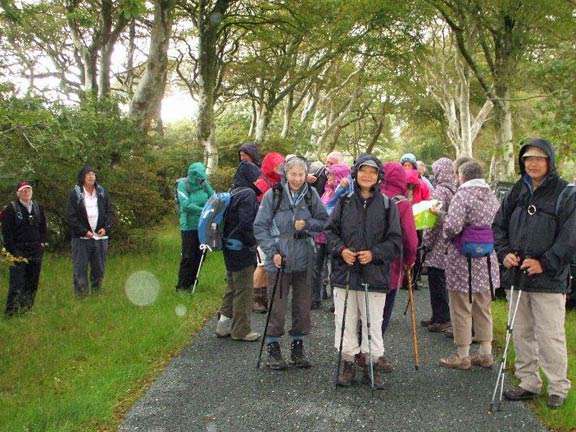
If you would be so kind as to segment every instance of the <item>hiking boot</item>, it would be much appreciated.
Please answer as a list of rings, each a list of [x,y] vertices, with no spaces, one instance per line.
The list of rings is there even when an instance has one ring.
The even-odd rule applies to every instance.
[[[427,328],[429,332],[444,332],[451,328],[451,323],[452,322],[449,321],[442,323],[434,323],[428,326]]]
[[[456,351],[451,357],[445,358],[440,359],[439,364],[443,366],[456,369],[467,370],[471,368],[471,363],[470,356],[465,357],[460,359],[460,355]]]
[[[508,400],[513,401],[520,401],[533,399],[539,396],[537,394],[526,390],[519,386],[516,386],[509,388],[503,392],[504,397]]]
[[[303,340],[293,340],[291,344],[291,359],[293,367],[302,368],[307,368],[311,367],[310,361],[306,359],[303,347]]]
[[[233,320],[229,319],[223,322],[218,319],[215,333],[217,337],[222,338],[223,338],[227,337],[231,335],[231,331],[232,321]]]
[[[261,336],[261,334],[256,332],[249,332],[248,334],[243,337],[240,338],[232,337],[233,340],[238,341],[250,342],[254,342],[259,340]]]
[[[267,308],[267,287],[262,287],[260,288],[254,288],[254,302],[252,307],[252,311],[256,313],[266,313],[268,309]]]
[[[374,365],[374,388],[378,390],[384,389],[385,385],[384,374],[391,372],[393,367],[391,363],[387,362],[383,355],[378,360]]]
[[[343,361],[343,368],[338,377],[337,382],[337,386],[343,386],[347,387],[351,385],[355,376],[356,370],[356,363],[353,361]]]
[[[550,395],[548,398],[547,404],[548,408],[552,409],[556,409],[559,408],[564,404],[565,398],[562,397],[558,395]]]
[[[420,322],[421,326],[426,327],[430,326],[431,325],[435,323],[430,319],[431,320],[421,320]]]
[[[470,357],[471,364],[475,366],[479,366],[485,368],[492,368],[494,361],[492,354],[484,355],[483,355],[478,352],[474,352]]]
[[[267,345],[268,360],[266,366],[273,370],[284,370],[288,368],[288,365],[283,358],[281,352],[280,346],[278,342],[272,342]]]

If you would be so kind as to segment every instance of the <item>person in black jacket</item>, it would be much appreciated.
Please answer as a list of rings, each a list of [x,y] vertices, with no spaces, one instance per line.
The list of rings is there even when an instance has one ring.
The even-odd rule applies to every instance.
[[[97,183],[95,170],[88,166],[84,166],[79,172],[77,177],[78,183],[68,195],[67,208],[67,219],[71,235],[74,288],[74,293],[77,298],[81,298],[87,295],[89,291],[96,292],[100,290],[104,276],[106,256],[108,248],[108,238],[112,226],[113,214],[113,209],[107,191]],[[90,265],[90,287],[88,283],[88,265]]]
[[[6,206],[3,212],[2,233],[6,250],[16,258],[26,258],[25,262],[16,262],[9,268],[9,287],[5,315],[7,319],[19,313],[24,313],[33,306],[39,282],[43,253],[47,232],[46,220],[42,208],[32,199],[33,191],[31,185],[26,181],[22,181],[17,184],[16,195],[18,199]]]
[[[375,156],[364,154],[359,157],[352,170],[352,176],[354,180],[354,192],[337,203],[325,229],[327,238],[328,250],[333,255],[332,284],[334,291],[335,317],[335,348],[340,349],[341,328],[344,323],[344,333],[342,355],[344,366],[337,383],[343,386],[350,385],[355,373],[355,361],[357,356],[361,356],[361,361],[365,368],[365,377],[368,378],[368,357],[373,362],[375,387],[381,389],[384,385],[384,349],[381,328],[386,295],[391,289],[391,272],[392,262],[401,254],[402,238],[399,216],[396,206],[386,197],[381,194],[378,185],[383,178],[384,174],[381,162]],[[362,323],[362,341],[358,340],[357,328],[359,318]],[[344,317],[346,285],[350,288]],[[370,320],[370,338],[368,338],[367,321]],[[368,317],[366,300],[369,304]]]
[[[226,277],[227,285],[222,299],[216,331],[217,337],[225,337],[230,336],[234,340],[251,342],[256,341],[260,338],[260,334],[252,331],[250,317],[252,309],[253,283],[253,274],[257,263],[256,250],[256,240],[254,236],[253,225],[259,206],[257,195],[260,191],[255,184],[261,174],[260,169],[253,163],[244,160],[238,166],[231,191],[231,200],[225,217],[223,235],[224,248],[223,252],[227,273]]]
[[[564,325],[565,315],[565,293],[569,290],[570,262],[576,251],[576,200],[573,188],[556,173],[555,153],[551,143],[543,139],[532,139],[522,147],[519,153],[519,164],[521,176],[502,203],[493,224],[495,244],[499,260],[506,269],[502,286],[509,288],[513,285],[512,310],[519,304],[513,328],[514,345],[516,353],[515,374],[520,381],[520,385],[504,390],[504,396],[509,400],[525,400],[537,397],[543,384],[539,371],[540,367],[548,379],[548,407],[557,408],[563,404],[571,385],[567,375],[567,351]]]

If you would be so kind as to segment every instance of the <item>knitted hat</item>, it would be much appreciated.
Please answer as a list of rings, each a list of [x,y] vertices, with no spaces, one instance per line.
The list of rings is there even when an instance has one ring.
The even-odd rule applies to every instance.
[[[414,154],[410,153],[403,154],[400,160],[400,162],[403,166],[406,162],[410,162],[414,169],[417,169],[417,160]]]

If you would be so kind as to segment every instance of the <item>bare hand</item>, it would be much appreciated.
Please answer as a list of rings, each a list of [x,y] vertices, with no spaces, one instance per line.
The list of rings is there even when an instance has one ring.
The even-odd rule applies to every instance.
[[[369,250],[362,250],[357,253],[357,259],[359,260],[360,264],[365,265],[371,263],[373,259],[372,252]]]
[[[350,183],[348,178],[346,176],[344,179],[343,177],[341,181],[340,182],[340,186],[344,188],[346,188],[348,187]]]
[[[346,248],[342,250],[341,255],[343,259],[346,263],[347,264],[351,266],[352,264],[353,266],[356,261],[356,252],[354,252],[348,248]]]
[[[283,257],[279,254],[275,254],[273,257],[273,261],[274,265],[278,268],[281,268],[283,264]]]
[[[313,175],[309,174],[308,174],[306,179],[307,183],[313,184],[316,183],[317,179],[317,177]]]
[[[531,258],[526,258],[523,262],[520,268],[525,271],[530,275],[539,274],[543,272],[543,270],[539,260]]]
[[[105,228],[100,228],[102,229],[98,230],[97,234],[100,236],[104,236],[106,235],[106,231]]]
[[[87,231],[84,237],[88,238],[92,238],[94,234],[93,233],[92,231]]]
[[[520,263],[520,259],[516,254],[510,253],[505,256],[505,257],[503,261],[503,265],[508,269],[512,268],[513,267],[517,267]]]
[[[305,224],[306,224],[305,220],[296,220],[294,226],[297,231],[300,231],[305,228]]]

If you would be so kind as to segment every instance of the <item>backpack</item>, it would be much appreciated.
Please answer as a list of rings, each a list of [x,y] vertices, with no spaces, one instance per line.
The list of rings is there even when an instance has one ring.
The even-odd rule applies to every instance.
[[[74,189],[76,196],[77,202],[76,200],[76,205],[78,205],[84,198],[84,193],[82,188],[78,185],[74,185]],[[104,198],[105,196],[105,192],[103,187],[96,183],[95,187],[97,196]]]
[[[181,181],[186,181],[188,177],[182,177],[180,178],[175,180],[174,183],[173,198],[175,205],[175,209],[176,213],[179,213],[180,209],[179,196],[178,187]]]
[[[495,295],[491,272],[491,254],[494,250],[494,237],[492,228],[488,226],[466,225],[460,234],[459,234],[451,241],[459,253],[467,257],[468,269],[468,286],[469,300],[472,304],[472,258],[487,257],[487,262],[490,289],[492,300],[495,300]]]
[[[237,251],[242,249],[243,245],[240,240],[223,237],[225,217],[233,196],[244,190],[250,190],[250,188],[244,187],[239,187],[226,192],[212,194],[204,206],[199,218],[198,231],[199,243],[212,251],[222,251],[224,248]],[[229,237],[237,230],[238,226],[230,232]]]

